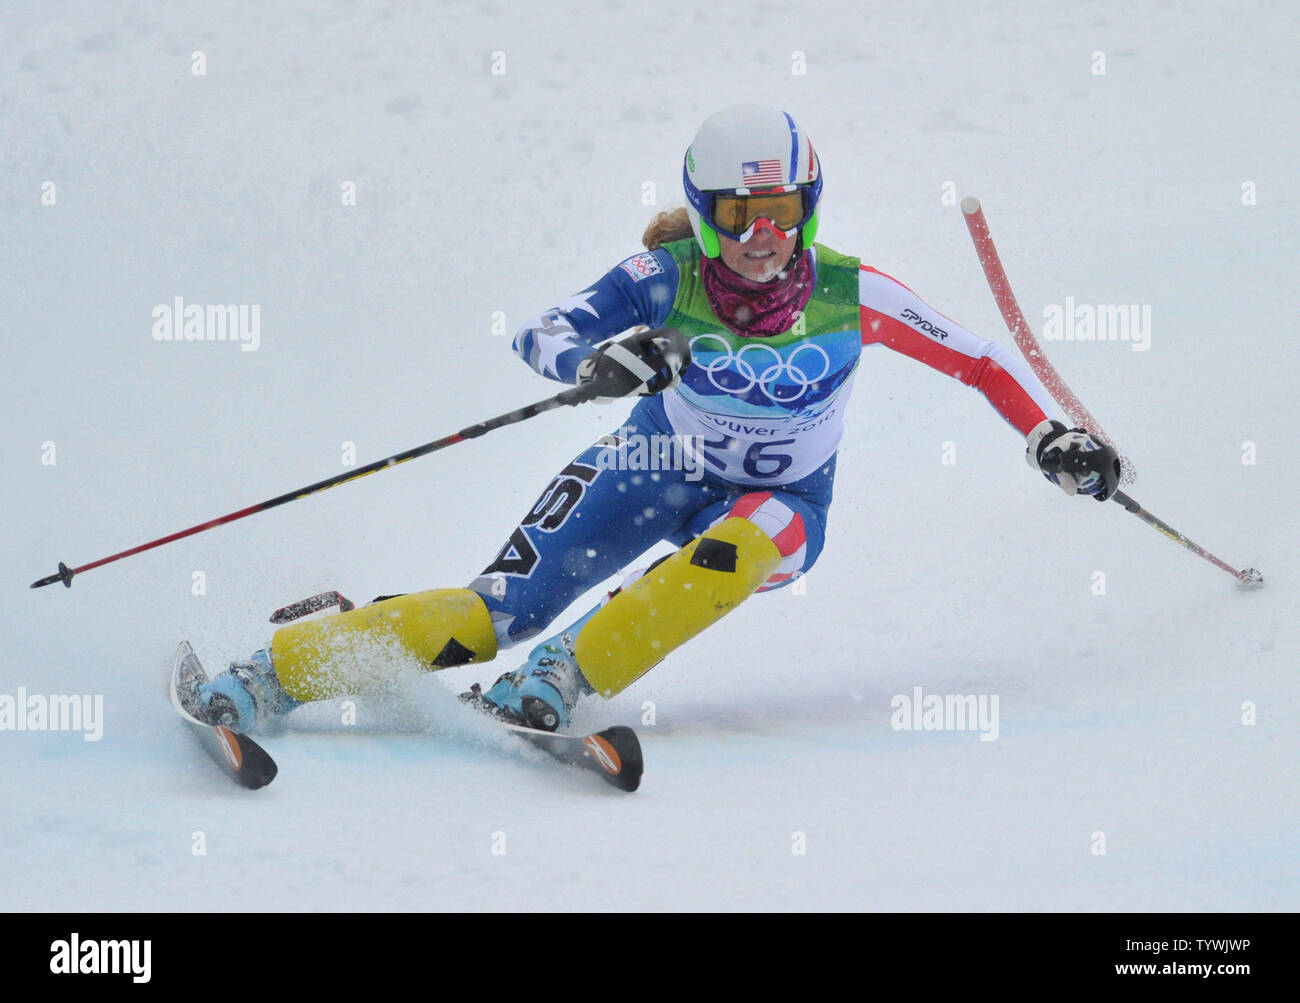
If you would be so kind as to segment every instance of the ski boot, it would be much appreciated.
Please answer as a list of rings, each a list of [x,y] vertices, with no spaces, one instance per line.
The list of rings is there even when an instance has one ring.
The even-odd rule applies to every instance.
[[[235,732],[246,733],[261,729],[272,720],[289,712],[300,704],[283,690],[276,676],[267,649],[261,649],[253,654],[247,661],[232,663],[228,670],[210,681],[196,658],[188,659],[181,669],[178,681],[178,697],[185,710],[200,721],[212,725],[221,725]]]
[[[568,632],[539,644],[530,654],[528,660],[515,672],[504,674],[485,693],[477,683],[460,698],[475,708],[509,723],[539,730],[554,732],[568,725],[572,708],[581,696],[594,691],[582,674],[574,658],[572,638]]]

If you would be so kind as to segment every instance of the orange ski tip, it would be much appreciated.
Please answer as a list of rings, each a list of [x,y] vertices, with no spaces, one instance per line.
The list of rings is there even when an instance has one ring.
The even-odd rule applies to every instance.
[[[621,772],[622,766],[620,758],[617,752],[610,743],[597,734],[584,737],[583,743],[595,760],[610,774],[617,775]]]
[[[238,772],[242,767],[242,753],[237,738],[227,727],[217,725],[214,729],[220,741],[222,750],[233,769]]]

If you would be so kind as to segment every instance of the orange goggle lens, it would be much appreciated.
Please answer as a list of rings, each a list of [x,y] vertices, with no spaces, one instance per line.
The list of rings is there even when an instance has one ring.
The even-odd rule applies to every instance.
[[[771,194],[751,195],[721,194],[715,196],[713,206],[713,225],[725,233],[738,235],[744,233],[760,218],[769,218],[778,229],[789,231],[805,223],[805,205],[802,191],[796,190]]]

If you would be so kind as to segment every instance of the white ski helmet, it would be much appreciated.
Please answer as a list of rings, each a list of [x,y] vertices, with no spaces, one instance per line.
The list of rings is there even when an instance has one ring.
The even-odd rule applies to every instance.
[[[706,258],[720,255],[719,231],[737,239],[748,239],[719,225],[714,216],[714,199],[719,193],[745,195],[801,191],[803,205],[799,223],[784,232],[789,236],[799,229],[806,247],[812,244],[816,234],[822,182],[819,161],[810,141],[790,115],[780,109],[758,105],[737,105],[714,114],[702,124],[684,157],[683,178],[688,213],[696,238]]]

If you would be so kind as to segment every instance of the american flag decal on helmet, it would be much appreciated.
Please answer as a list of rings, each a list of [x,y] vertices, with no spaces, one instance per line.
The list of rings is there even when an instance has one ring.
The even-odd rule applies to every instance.
[[[751,187],[759,185],[779,185],[784,181],[781,161],[776,159],[769,159],[742,163],[742,186]]]

